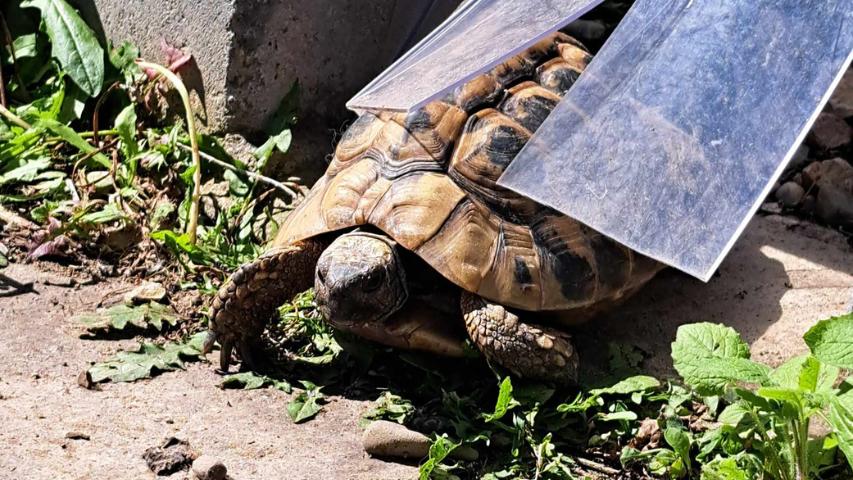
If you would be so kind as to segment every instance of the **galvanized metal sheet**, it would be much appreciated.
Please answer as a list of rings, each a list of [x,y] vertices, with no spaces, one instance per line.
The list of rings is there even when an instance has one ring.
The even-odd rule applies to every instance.
[[[544,0],[530,1],[508,0],[469,0],[464,3],[443,23],[349,101],[347,107],[358,112],[369,110],[387,110],[408,111],[443,95],[456,86],[490,69],[511,56],[526,49],[540,39],[564,26],[588,11],[603,0]]]
[[[801,141],[849,64],[853,47],[853,0],[638,0],[572,89],[511,164],[498,183],[552,207],[638,251],[707,281],[750,219]]]

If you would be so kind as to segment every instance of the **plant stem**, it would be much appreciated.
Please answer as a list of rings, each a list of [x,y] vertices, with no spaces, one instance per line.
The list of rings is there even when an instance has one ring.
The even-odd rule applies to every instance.
[[[247,170],[241,169],[204,152],[200,151],[200,156],[206,160],[227,169],[244,174],[250,178],[270,185],[286,193],[295,199],[298,197],[298,193],[285,183],[273,179],[257,173]],[[177,143],[177,146],[185,150],[190,150],[190,148],[182,143]],[[294,187],[298,187],[294,182],[286,182]]]
[[[29,129],[33,127],[22,119],[13,113],[4,106],[0,104],[0,115],[6,118],[11,122],[25,129]]]
[[[190,244],[195,246],[197,238],[200,196],[201,196],[201,163],[196,130],[188,93],[185,86],[178,76],[165,67],[158,64],[137,60],[136,62],[139,67],[143,69],[152,69],[164,77],[170,82],[181,97],[185,110],[187,121],[187,128],[191,144],[192,159],[194,171],[193,174],[193,187],[187,229]]]
[[[110,129],[106,130],[100,130],[97,132],[92,131],[80,132],[77,133],[83,138],[91,138],[96,135],[106,136],[110,136],[117,135],[118,131],[114,129]]]
[[[797,476],[803,479],[808,479],[809,473],[808,441],[809,418],[806,416],[797,423],[798,428],[795,432],[798,436],[799,440],[798,463],[799,472]]]
[[[758,414],[754,410],[749,409],[750,414],[765,444],[769,446],[773,444]],[[772,452],[771,458],[771,462],[775,464],[778,472],[777,478],[781,480],[790,480],[787,469],[782,469],[782,463],[777,452],[771,448],[767,448]]]

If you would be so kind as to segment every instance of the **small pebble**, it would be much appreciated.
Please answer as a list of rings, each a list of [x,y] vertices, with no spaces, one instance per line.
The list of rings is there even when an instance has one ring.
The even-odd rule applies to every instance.
[[[409,429],[402,425],[392,422],[379,420],[373,422],[365,429],[362,439],[364,448],[367,453],[373,456],[403,458],[422,458],[428,454],[431,441],[427,436]]]
[[[142,456],[151,471],[158,475],[168,475],[178,471],[188,469],[192,463],[198,456],[192,447],[184,440],[178,439],[174,437],[169,437],[162,442],[160,446],[152,447],[145,450]]]
[[[428,455],[431,442],[427,436],[394,422],[379,420],[367,425],[362,438],[364,450],[371,456],[395,458],[414,459],[424,458]],[[480,457],[477,450],[467,446],[459,446],[451,452],[450,457],[462,460],[472,461]]]
[[[803,187],[792,181],[790,181],[783,184],[776,190],[775,195],[777,199],[785,208],[792,208],[798,205],[802,199],[805,193]]]
[[[73,432],[73,431],[65,434],[65,438],[75,440],[86,440],[86,441],[90,440],[90,436],[87,434],[79,432]]]
[[[223,480],[227,478],[227,468],[221,461],[214,457],[209,455],[200,455],[192,464],[192,471],[199,480]]]
[[[841,147],[850,142],[853,135],[853,130],[843,119],[838,117],[834,113],[825,111],[821,113],[815,122],[807,138],[810,144],[819,150],[825,151],[832,150]]]
[[[828,224],[848,227],[853,226],[853,193],[845,191],[830,183],[818,182],[819,188],[815,204],[815,215]]]
[[[125,303],[142,303],[150,301],[158,302],[164,299],[166,295],[166,290],[160,283],[154,282],[145,282],[126,294],[124,297]]]

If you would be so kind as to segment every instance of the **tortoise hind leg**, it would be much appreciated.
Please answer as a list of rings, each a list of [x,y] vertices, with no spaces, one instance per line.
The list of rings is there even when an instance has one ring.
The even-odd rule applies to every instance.
[[[462,292],[461,305],[467,331],[475,344],[488,358],[522,377],[551,381],[561,384],[573,384],[577,382],[578,356],[567,334],[556,329],[525,323],[518,316],[502,307],[468,292]]]
[[[215,340],[221,344],[220,367],[222,371],[228,371],[232,350],[236,346],[242,359],[248,366],[252,367],[258,341],[267,323],[273,316],[277,308],[297,294],[313,286],[316,263],[325,246],[320,240],[311,239],[270,250],[255,260],[240,267],[219,289],[212,305],[209,328],[210,333],[204,348],[205,353],[209,352]]]

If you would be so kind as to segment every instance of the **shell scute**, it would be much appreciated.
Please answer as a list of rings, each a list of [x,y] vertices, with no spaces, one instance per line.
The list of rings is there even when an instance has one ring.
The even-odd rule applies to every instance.
[[[320,234],[367,224],[386,232],[404,248],[411,250],[452,283],[502,305],[527,310],[572,310],[576,319],[638,288],[661,268],[658,264],[566,217],[496,184],[500,176],[583,71],[591,57],[579,43],[559,32],[455,90],[447,99],[430,103],[410,113],[390,112],[368,113],[359,118],[343,137],[325,177],[318,182],[300,206],[288,217],[275,243],[285,244]]]

